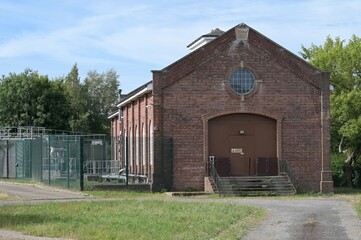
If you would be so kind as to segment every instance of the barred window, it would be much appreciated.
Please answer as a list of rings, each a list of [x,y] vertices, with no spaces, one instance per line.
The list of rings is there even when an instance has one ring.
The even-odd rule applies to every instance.
[[[230,78],[230,85],[233,91],[238,94],[241,95],[245,95],[252,91],[255,85],[255,78],[253,74],[248,69],[244,68],[240,68],[235,70],[232,74]]]

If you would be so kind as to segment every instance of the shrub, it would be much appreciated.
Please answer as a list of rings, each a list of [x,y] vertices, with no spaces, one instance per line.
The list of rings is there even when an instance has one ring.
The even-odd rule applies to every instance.
[[[331,162],[332,160],[332,171],[334,186],[337,187],[342,187],[346,186],[346,181],[344,169],[344,161],[346,157],[345,154],[341,153],[332,153]]]
[[[336,187],[345,187],[347,186],[344,168],[344,160],[346,159],[346,155],[342,153],[332,153],[332,159],[331,157],[332,163],[332,170],[334,185]],[[352,186],[357,188],[361,188],[361,160],[358,160],[352,167]]]

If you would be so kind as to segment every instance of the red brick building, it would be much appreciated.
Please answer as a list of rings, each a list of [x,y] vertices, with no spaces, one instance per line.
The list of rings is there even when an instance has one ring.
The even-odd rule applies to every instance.
[[[116,157],[122,160],[124,167],[128,161],[129,173],[147,175],[154,191],[169,187],[175,190],[195,189],[203,190],[205,186],[205,179],[209,174],[208,165],[209,157],[214,156],[218,163],[217,168],[219,175],[230,176],[279,175],[282,170],[281,163],[287,162],[298,179],[298,188],[303,191],[332,192],[333,187],[330,158],[329,99],[329,74],[321,72],[300,58],[245,24],[240,24],[224,33],[217,29],[191,43],[188,47],[194,51],[159,71],[153,71],[152,81],[138,88],[121,99],[118,104],[119,112],[111,116],[113,130],[112,134],[117,136],[118,148],[114,142],[115,153],[123,152]],[[265,158],[268,162],[266,167],[260,164]]]

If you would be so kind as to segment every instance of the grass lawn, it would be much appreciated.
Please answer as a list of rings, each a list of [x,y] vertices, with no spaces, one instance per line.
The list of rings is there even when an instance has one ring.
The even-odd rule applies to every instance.
[[[154,193],[126,191],[88,191],[87,194],[103,198],[112,198],[116,200],[85,202],[49,203],[43,204],[6,206],[0,207],[0,228],[18,231],[29,235],[49,237],[60,237],[74,239],[186,239],[239,239],[251,228],[255,226],[266,217],[266,210],[254,207],[223,203],[167,201],[168,197],[160,193]],[[289,198],[328,197],[336,196],[351,199],[361,219],[361,190],[339,189],[335,188],[335,195],[325,194],[304,194],[285,197]],[[5,193],[0,192],[0,200],[16,200]],[[212,196],[201,196],[192,198],[225,198],[216,195]]]
[[[163,198],[167,196],[163,193],[142,192],[124,190],[118,191],[102,191],[94,190],[92,191],[88,191],[82,192],[96,197],[105,198],[138,198],[136,197],[158,198],[160,197]]]
[[[76,239],[175,239],[239,239],[249,229],[266,216],[266,210],[245,206],[222,203],[209,203],[173,202],[161,200],[135,200],[126,199],[114,201],[53,203],[29,205],[7,206],[0,207],[0,228],[19,231],[29,235],[53,237],[62,237]]]

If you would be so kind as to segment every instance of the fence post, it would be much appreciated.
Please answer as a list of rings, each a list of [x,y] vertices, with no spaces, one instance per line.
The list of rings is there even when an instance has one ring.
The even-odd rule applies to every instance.
[[[37,173],[41,176],[39,176],[40,182],[43,182],[43,135],[41,135],[40,148],[40,164],[39,173]]]
[[[49,156],[48,163],[48,185],[51,185],[51,135],[48,135],[48,158]]]
[[[7,165],[6,174],[7,178],[9,178],[9,140],[7,140],[6,143],[6,150],[7,148],[6,153],[6,167]]]
[[[80,174],[80,190],[83,191],[84,191],[84,174],[83,165],[84,161],[83,144],[83,136],[80,136],[80,168],[79,166]]]
[[[69,136],[67,136],[67,157],[66,155],[67,163],[67,187],[69,190],[70,186],[70,178],[69,180],[70,176],[70,151]]]
[[[31,179],[32,177],[32,150],[33,142],[36,140],[32,139],[30,140],[28,140],[27,144],[28,150],[27,167],[27,173],[28,171],[27,179]]]
[[[126,169],[125,167],[126,179],[126,186],[128,186],[129,182],[128,183],[129,179],[129,171],[128,156],[128,137],[125,137],[125,165]]]

